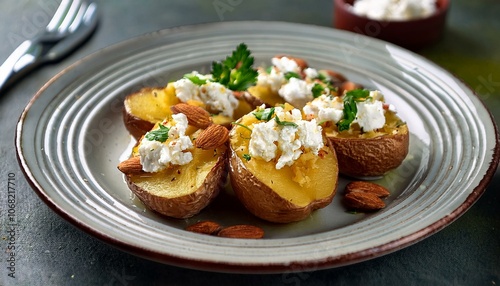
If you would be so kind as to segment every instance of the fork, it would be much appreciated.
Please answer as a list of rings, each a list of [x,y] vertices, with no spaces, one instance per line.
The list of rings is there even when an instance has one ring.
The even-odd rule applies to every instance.
[[[89,36],[96,26],[96,4],[80,0],[62,0],[53,17],[42,32],[32,39],[25,41],[18,46],[0,67],[0,90],[5,87],[13,83],[14,81],[41,64],[53,61],[59,59],[76,47],[79,43]]]

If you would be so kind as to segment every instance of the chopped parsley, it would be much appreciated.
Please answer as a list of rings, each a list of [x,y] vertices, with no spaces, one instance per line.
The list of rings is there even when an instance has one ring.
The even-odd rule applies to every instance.
[[[320,81],[325,84],[324,85],[323,87],[324,89],[327,88],[331,91],[335,91],[337,90],[335,86],[332,84],[331,79],[321,72],[318,72],[318,76],[315,78]]]
[[[295,78],[302,79],[301,75],[297,73],[293,72],[286,72],[284,75],[284,76],[286,80],[290,80],[291,78]]]
[[[322,95],[325,91],[325,87],[322,85],[318,83],[315,83],[312,88],[312,93],[314,98],[316,98]]]
[[[281,121],[278,116],[276,116],[274,117],[277,124],[283,126],[288,126],[297,127],[299,126],[295,123],[290,121]]]
[[[184,78],[188,79],[192,82],[197,85],[202,85],[207,83],[207,80],[205,79],[200,78],[194,74],[186,74],[185,73]]]
[[[246,153],[242,155],[243,157],[246,161],[250,161],[251,159],[251,155],[250,154],[246,154]]]
[[[154,141],[165,142],[168,138],[168,133],[170,129],[170,128],[163,125],[159,125],[159,129],[154,130],[150,131],[145,134],[145,138],[150,141]]]
[[[258,120],[269,121],[272,117],[274,114],[274,112],[275,108],[273,107],[269,108],[268,108],[260,110],[253,112],[253,114]]]
[[[247,47],[243,42],[232,52],[232,55],[227,57],[223,62],[212,62],[212,71],[213,81],[218,82],[233,91],[243,91],[256,84],[258,74],[257,70],[253,68],[254,59]]]
[[[356,119],[357,109],[356,102],[360,102],[364,101],[369,97],[370,91],[365,89],[356,89],[347,92],[344,97],[343,119],[336,123],[339,131],[344,131],[349,129],[351,123]]]

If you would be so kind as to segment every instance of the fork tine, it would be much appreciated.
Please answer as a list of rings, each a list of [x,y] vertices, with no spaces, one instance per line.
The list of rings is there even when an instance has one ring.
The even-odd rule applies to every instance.
[[[89,6],[88,3],[84,2],[82,2],[77,13],[73,19],[68,29],[69,32],[73,32],[81,23],[81,22],[84,17],[88,7]]]
[[[81,4],[81,0],[77,0],[72,2],[70,7],[65,16],[58,29],[60,33],[68,30],[69,27],[73,21],[73,20],[76,14],[77,15],[80,10]]]
[[[71,6],[72,0],[62,0],[52,18],[46,27],[47,32],[48,31],[55,31],[59,25],[64,16],[67,12],[70,6]]]

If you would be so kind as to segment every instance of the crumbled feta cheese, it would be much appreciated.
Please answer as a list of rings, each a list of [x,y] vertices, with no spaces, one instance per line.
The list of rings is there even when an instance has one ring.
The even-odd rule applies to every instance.
[[[383,101],[375,101],[370,100],[363,102],[356,102],[357,110],[356,121],[362,129],[362,130],[366,132],[381,128],[385,125],[385,119],[383,105]]]
[[[316,69],[312,68],[306,68],[305,70],[304,68],[304,73],[307,78],[314,79],[318,77],[319,75],[318,71]]]
[[[384,105],[386,105],[385,109],[395,113],[396,109],[393,105],[384,103],[384,96],[379,90],[370,91],[368,99],[366,101],[356,102],[357,112],[355,120],[352,122],[357,122],[364,132],[372,131],[383,127],[386,123]],[[344,116],[343,111],[344,106],[343,101],[343,97],[335,97],[324,95],[321,96],[308,103],[303,109],[306,118],[314,118],[318,120],[318,122],[325,122],[330,121],[337,124]]]
[[[219,112],[223,115],[230,117],[232,117],[235,109],[237,108],[239,103],[232,91],[221,84],[217,82],[208,81],[204,84],[198,85],[186,78],[183,78],[173,83],[176,91],[176,95],[179,100],[186,103],[189,100],[196,100],[204,103],[211,109]],[[203,75],[193,72],[193,74],[201,79],[210,79],[211,75]]]
[[[318,122],[322,122],[331,121],[334,123],[336,123],[343,118],[343,103],[341,97],[334,97],[326,95],[322,95],[315,99],[306,105],[303,109],[304,112],[307,117],[317,118]]]
[[[301,145],[301,140],[298,139],[296,135],[296,131],[298,131],[298,128],[291,126],[283,126],[279,132],[279,137],[277,142],[279,150],[282,152],[276,164],[276,169],[280,169],[287,165],[289,166],[293,164],[294,161],[298,159],[302,152],[300,149]]]
[[[297,78],[290,78],[288,82],[282,86],[278,92],[281,97],[286,101],[292,105],[299,108],[303,107],[306,103],[314,99],[312,91],[313,84]]]
[[[183,102],[187,102],[189,100],[196,100],[201,101],[200,97],[199,96],[199,86],[195,84],[190,80],[186,78],[182,78],[173,83],[174,88],[175,86],[176,95],[179,100]]]
[[[230,117],[232,117],[235,109],[238,107],[238,101],[233,94],[231,90],[227,88],[223,85],[217,82],[208,82],[200,87],[200,96],[203,102],[209,107],[213,110],[217,110],[223,115]]]
[[[372,90],[374,91],[370,91],[369,95],[373,100],[378,101],[385,101],[384,96],[381,92],[377,90]]]
[[[306,148],[311,150],[313,154],[317,155],[320,149],[324,146],[322,134],[322,126],[318,125],[316,119],[309,120],[311,121],[303,120],[297,121],[298,129],[297,134],[302,146]]]
[[[310,121],[302,120],[302,115],[299,109],[294,109],[286,113],[281,107],[275,107],[275,114],[281,122],[293,122],[297,126],[279,125],[274,118],[266,122],[254,123],[249,144],[249,152],[252,157],[260,158],[268,162],[276,158],[278,151],[280,155],[276,164],[276,169],[280,169],[286,166],[291,166],[300,156],[304,152],[311,152],[316,155],[323,146],[322,128],[317,123],[315,119]]]
[[[419,18],[428,17],[436,11],[436,0],[356,0],[352,7],[353,12],[359,15],[368,17],[369,18],[377,20],[407,20]]]
[[[271,61],[272,61],[272,63],[280,72],[285,73],[290,72],[299,73],[301,70],[297,63],[292,59],[286,57],[276,58],[278,57],[273,57]]]
[[[276,155],[277,146],[273,143],[279,140],[279,133],[277,132],[276,123],[274,120],[269,120],[271,121],[258,123],[253,125],[250,143],[249,144],[249,152],[252,157],[256,157],[261,158],[267,162],[273,159]]]
[[[278,71],[277,69],[272,68],[269,74],[263,69],[258,69],[257,85],[262,86],[266,86],[270,87],[273,92],[278,92],[282,85],[286,83],[286,80],[283,73]]]
[[[184,114],[181,113],[172,115],[173,119],[169,124],[171,125],[168,134],[169,138],[166,142],[151,141],[145,138],[141,142],[138,149],[140,156],[144,172],[157,172],[162,170],[171,165],[184,165],[192,161],[192,154],[193,153],[186,151],[194,147],[190,138],[184,134],[188,126],[188,122],[187,118]]]

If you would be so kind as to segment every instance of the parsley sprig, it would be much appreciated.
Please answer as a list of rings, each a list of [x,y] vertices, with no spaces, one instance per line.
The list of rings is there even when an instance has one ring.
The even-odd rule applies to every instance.
[[[291,78],[295,78],[302,79],[302,76],[299,74],[295,72],[286,72],[284,75],[284,76],[286,80],[290,80]]]
[[[169,127],[165,126],[160,124],[158,129],[150,131],[145,134],[145,138],[150,141],[154,141],[165,142],[168,138],[168,133],[170,129]]]
[[[232,55],[227,57],[223,62],[212,62],[212,71],[213,81],[218,82],[233,91],[243,91],[256,84],[258,74],[257,70],[253,68],[254,59],[247,47],[243,42],[232,52]]]
[[[349,129],[351,124],[355,120],[357,113],[357,109],[356,102],[360,102],[365,101],[369,97],[370,91],[365,89],[356,89],[347,92],[344,97],[343,119],[336,123],[339,131],[344,131]]]
[[[267,108],[258,110],[254,112],[253,113],[253,114],[258,120],[269,121],[272,117],[274,114],[275,108],[273,107],[269,108]]]

